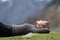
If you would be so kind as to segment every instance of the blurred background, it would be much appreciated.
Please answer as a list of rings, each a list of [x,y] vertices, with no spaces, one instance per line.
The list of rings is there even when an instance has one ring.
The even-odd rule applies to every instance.
[[[38,11],[42,10],[42,8],[43,8],[47,5],[48,1],[46,0],[0,0],[0,21],[2,21],[6,24],[19,24],[23,23],[30,17],[36,14],[38,13],[36,12],[40,12]]]
[[[1,21],[6,24],[10,25],[11,24],[21,24],[26,23],[26,22],[31,24],[35,24],[36,21],[41,19],[46,20],[48,20],[50,22],[51,26],[51,30],[54,31],[60,31],[60,0],[0,0],[0,21]]]

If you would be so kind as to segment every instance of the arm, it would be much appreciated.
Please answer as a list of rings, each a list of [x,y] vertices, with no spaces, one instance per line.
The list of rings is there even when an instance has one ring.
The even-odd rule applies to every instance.
[[[40,29],[35,27],[34,25],[30,24],[25,24],[24,26],[26,29],[26,31],[29,31],[33,33],[49,33],[51,31],[47,28],[42,28]]]
[[[49,33],[51,31],[49,29],[45,28],[40,29],[34,28],[33,29],[32,27],[31,32],[36,33]]]
[[[0,34],[1,38],[3,36],[10,36],[12,33],[12,28],[9,24],[9,26],[4,24],[5,23],[0,22]]]

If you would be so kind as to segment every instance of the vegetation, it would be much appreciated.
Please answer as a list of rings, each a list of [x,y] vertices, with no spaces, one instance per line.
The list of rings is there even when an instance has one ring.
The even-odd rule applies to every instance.
[[[51,32],[53,33],[45,34],[36,34],[35,32],[35,35],[31,37],[25,37],[19,36],[7,37],[0,37],[0,40],[60,40],[60,32]]]

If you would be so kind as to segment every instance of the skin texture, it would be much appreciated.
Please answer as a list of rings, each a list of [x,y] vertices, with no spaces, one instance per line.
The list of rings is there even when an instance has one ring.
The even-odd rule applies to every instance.
[[[34,33],[49,33],[51,31],[49,29],[45,28],[39,29],[34,26],[34,25],[26,23],[21,25],[6,25],[0,22],[0,35],[1,37],[5,37],[8,36],[6,37],[11,36],[20,35],[24,35],[31,32]]]
[[[48,21],[44,20],[38,20],[40,21],[36,21],[36,27],[39,28],[46,28],[50,29],[50,23]]]

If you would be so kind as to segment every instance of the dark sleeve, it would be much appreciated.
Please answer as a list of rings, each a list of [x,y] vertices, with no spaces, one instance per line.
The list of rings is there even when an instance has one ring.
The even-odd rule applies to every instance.
[[[8,36],[12,35],[12,26],[8,25],[3,24],[5,23],[0,22],[0,34],[1,38],[3,36]]]
[[[49,33],[51,31],[49,29],[45,28],[40,29],[34,28],[32,28],[31,31],[33,33]]]
[[[50,31],[50,29],[46,28],[39,29],[35,27],[37,26],[30,24],[26,23],[22,25],[21,29],[26,29],[25,30],[27,32],[28,31],[34,33],[49,33]],[[22,31],[23,31],[23,30],[22,30]]]

